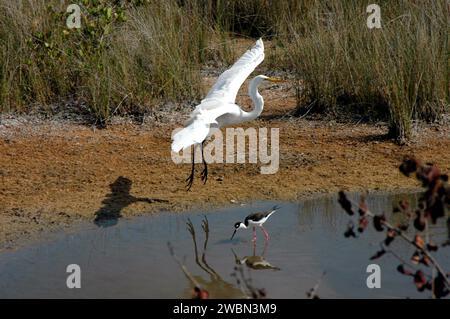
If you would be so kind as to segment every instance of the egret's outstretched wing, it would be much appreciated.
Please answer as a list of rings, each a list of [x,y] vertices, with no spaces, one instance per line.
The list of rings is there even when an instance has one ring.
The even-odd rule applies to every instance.
[[[249,50],[229,69],[222,73],[207,95],[195,109],[192,114],[187,126],[178,132],[173,136],[172,151],[177,152],[194,144],[201,143],[206,139],[210,131],[211,124],[218,124],[216,119],[225,114],[235,115],[238,116],[241,110],[234,104],[239,88],[245,80],[264,59],[264,44],[260,38],[253,47]]]
[[[209,99],[218,99],[224,102],[234,104],[239,89],[245,80],[264,59],[264,47],[262,39],[260,38],[253,47],[246,52],[233,66],[221,74],[218,79],[202,102]]]
[[[221,103],[220,101],[208,101],[205,106],[210,109],[204,109],[197,107],[194,111],[188,125],[173,136],[172,149],[172,151],[177,152],[194,144],[201,143],[206,139],[210,131],[211,124],[218,124],[216,119],[225,114],[239,114],[240,110],[236,105],[229,105],[225,103]]]

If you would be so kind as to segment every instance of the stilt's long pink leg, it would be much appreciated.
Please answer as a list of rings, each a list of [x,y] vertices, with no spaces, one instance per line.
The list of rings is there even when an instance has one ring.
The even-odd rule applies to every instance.
[[[253,226],[253,240],[251,241],[256,242],[256,228],[257,227]]]
[[[262,225],[261,228],[264,234],[266,241],[269,241],[270,237],[268,233]]]

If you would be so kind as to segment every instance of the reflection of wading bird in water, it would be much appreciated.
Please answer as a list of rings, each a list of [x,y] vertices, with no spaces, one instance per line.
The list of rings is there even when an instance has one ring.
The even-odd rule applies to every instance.
[[[262,254],[258,256],[256,254],[256,245],[253,245],[253,255],[251,256],[246,256],[242,258],[239,258],[236,254],[232,248],[232,252],[234,256],[236,264],[240,265],[244,264],[248,267],[255,270],[280,270],[280,268],[272,265],[267,261],[266,262],[265,255],[267,246],[267,242],[264,246]]]
[[[248,121],[254,120],[262,113],[264,104],[263,98],[258,91],[258,86],[265,80],[276,82],[281,82],[282,80],[261,75],[255,77],[250,81],[248,92],[254,104],[254,109],[249,112],[243,111],[239,106],[234,103],[239,89],[245,80],[264,59],[264,48],[262,39],[259,39],[252,49],[248,50],[231,68],[222,73],[207,95],[195,109],[191,114],[191,118],[184,129],[178,132],[173,136],[172,151],[177,152],[194,144],[194,151],[192,155],[192,166],[190,176],[186,179],[188,190],[190,189],[193,183],[195,167],[195,146],[200,144],[204,168],[201,174],[202,181],[206,183],[208,174],[206,162],[203,155],[203,150],[204,142],[211,133],[213,129]]]
[[[190,273],[184,264],[182,264],[174,254],[173,249],[169,244],[169,246],[172,255],[180,266],[186,276],[194,287],[193,294],[194,298],[205,299],[210,297],[217,298],[245,298],[249,296],[242,290],[238,288],[222,279],[220,275],[206,262],[206,250],[209,238],[209,224],[206,216],[202,223],[202,228],[205,234],[205,240],[203,246],[203,252],[200,259],[197,244],[195,229],[190,219],[187,221],[187,227],[192,237],[194,245],[195,261],[198,266],[204,271],[209,274],[210,278],[208,281],[199,276],[195,276]]]
[[[278,206],[274,206],[271,210],[264,212],[259,212],[248,215],[243,222],[236,222],[234,226],[235,227],[232,237],[231,235],[231,240],[232,240],[238,229],[246,229],[250,226],[253,226],[253,237],[252,241],[256,243],[256,226],[260,227],[264,234],[266,241],[270,239],[268,232],[264,229],[263,225],[273,213],[277,211],[279,208]]]

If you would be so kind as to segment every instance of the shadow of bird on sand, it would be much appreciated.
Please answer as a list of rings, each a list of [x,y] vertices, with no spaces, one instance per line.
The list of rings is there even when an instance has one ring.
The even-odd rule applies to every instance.
[[[120,176],[112,183],[110,185],[111,192],[107,194],[105,198],[102,202],[103,206],[95,213],[95,218],[94,223],[100,227],[107,227],[116,225],[118,223],[118,219],[122,217],[121,211],[129,205],[133,203],[140,202],[154,203],[155,202],[168,202],[167,200],[147,198],[142,198],[136,197],[130,194],[132,181],[126,177]]]

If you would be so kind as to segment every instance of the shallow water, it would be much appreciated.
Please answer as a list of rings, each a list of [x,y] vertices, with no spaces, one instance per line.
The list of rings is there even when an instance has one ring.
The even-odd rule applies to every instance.
[[[75,233],[61,233],[49,242],[37,243],[19,250],[0,254],[0,298],[96,298],[170,298],[189,297],[192,285],[169,252],[167,242],[171,243],[178,258],[184,262],[188,270],[210,293],[212,297],[237,297],[241,294],[233,274],[237,258],[242,260],[246,256],[262,256],[272,269],[252,269],[244,264],[246,277],[251,277],[253,287],[265,289],[269,298],[305,298],[308,290],[314,286],[325,270],[318,292],[320,298],[372,298],[395,297],[429,298],[430,292],[420,293],[415,290],[411,277],[400,275],[396,270],[399,261],[389,254],[375,261],[368,260],[378,249],[385,233],[378,233],[371,227],[358,239],[343,237],[349,218],[339,207],[335,197],[322,197],[297,203],[273,202],[258,202],[240,206],[236,205],[218,210],[177,214],[167,213],[130,219],[120,219],[117,225],[103,228],[89,223]],[[269,244],[265,247],[263,234],[258,230],[256,248],[251,241],[251,230],[239,230],[232,243],[229,239],[233,231],[233,224],[252,212],[269,209],[276,204],[282,207],[265,224],[271,236]],[[204,216],[208,218],[210,231],[205,260],[209,268],[195,262],[193,239],[185,226],[189,217],[195,228],[200,260],[205,236],[201,226]],[[403,195],[372,195],[368,197],[369,208],[376,213],[384,211],[389,213]],[[366,266],[376,262],[381,268],[381,289],[368,289],[366,283]],[[78,264],[81,268],[81,289],[68,289],[66,285],[66,267],[70,264]],[[443,242],[447,235],[443,220],[431,229],[434,242]],[[397,239],[392,243],[392,248],[408,260],[414,250]],[[439,249],[435,256],[446,269],[450,269],[450,247]],[[407,195],[414,203],[417,195]]]

